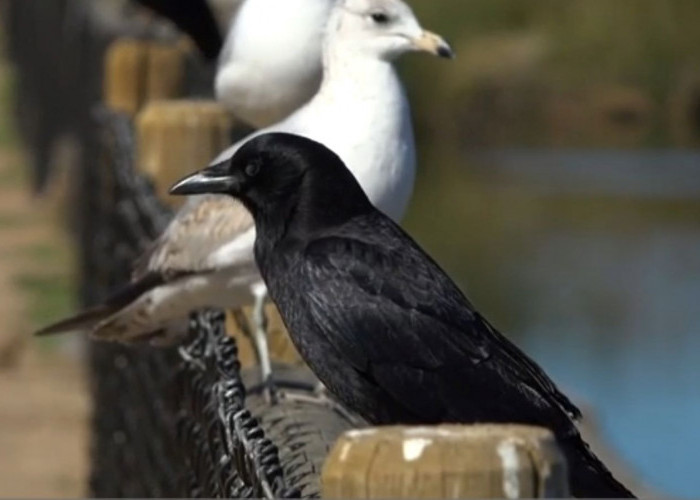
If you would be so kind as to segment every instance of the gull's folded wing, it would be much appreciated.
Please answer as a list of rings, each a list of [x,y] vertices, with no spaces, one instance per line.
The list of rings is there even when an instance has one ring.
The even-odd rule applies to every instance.
[[[230,265],[235,265],[237,256],[235,252],[237,239],[244,247],[246,242],[239,241],[254,229],[254,222],[248,211],[237,201],[230,197],[219,195],[207,195],[190,198],[170,223],[166,230],[136,262],[133,271],[133,278],[137,279],[152,272],[164,273],[195,272],[206,272]],[[252,258],[252,251],[248,257],[242,256],[248,259]]]

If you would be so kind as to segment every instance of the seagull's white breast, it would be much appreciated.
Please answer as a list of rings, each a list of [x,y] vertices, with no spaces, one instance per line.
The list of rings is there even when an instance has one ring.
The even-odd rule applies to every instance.
[[[403,218],[413,192],[416,166],[415,144],[409,105],[401,84],[392,66],[386,63],[360,65],[358,70],[349,67],[347,73],[324,83],[323,89],[311,102],[280,125],[270,129],[300,134],[322,143],[337,153],[352,172],[374,205],[398,222]]]

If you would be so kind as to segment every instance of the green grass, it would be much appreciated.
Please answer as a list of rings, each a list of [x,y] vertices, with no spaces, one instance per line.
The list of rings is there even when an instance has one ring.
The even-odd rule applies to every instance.
[[[34,328],[44,325],[73,312],[75,304],[75,285],[72,276],[72,264],[71,249],[62,241],[49,241],[30,244],[23,247],[11,248],[13,253],[8,257],[18,264],[13,283],[19,293],[23,295],[27,305],[26,313],[30,321],[30,326]],[[27,166],[22,164],[21,157],[17,152],[20,146],[15,126],[12,105],[16,83],[12,69],[0,59],[0,146],[5,152],[0,160],[5,162],[0,168],[0,185],[4,189],[25,189]],[[45,216],[34,212],[0,213],[0,232],[34,227],[39,230],[48,223]],[[41,345],[50,350],[56,342],[50,339]],[[2,41],[0,32],[0,46]]]
[[[17,136],[14,127],[12,115],[10,107],[14,97],[14,79],[12,74],[8,67],[0,61],[0,147],[11,147],[15,145],[17,141]]]
[[[74,306],[74,299],[72,279],[68,274],[37,272],[20,273],[15,279],[15,285],[26,297],[28,301],[28,313],[34,327],[50,323],[73,312]]]
[[[68,257],[67,249],[61,247],[57,247],[54,243],[36,243],[25,247],[21,249],[22,255],[33,262],[42,263],[54,263],[59,262],[63,263],[67,261]]]
[[[664,61],[676,62],[695,58],[700,41],[700,32],[696,25],[700,15],[700,3],[690,0],[617,0],[613,2],[606,0],[529,0],[525,2],[515,2],[511,0],[440,0],[415,0],[415,9],[426,26],[443,32],[453,41],[463,41],[493,33],[526,31],[541,33],[554,42],[553,46],[560,57],[554,62],[570,71],[585,71],[592,66],[607,68],[616,79],[625,73],[629,75],[646,73],[644,69]]]
[[[683,75],[700,75],[700,59],[697,55],[700,44],[700,32],[696,25],[700,15],[700,2],[685,0],[530,0],[523,2],[508,0],[415,0],[414,5],[422,24],[445,35],[457,49],[457,59],[449,63],[432,63],[407,57],[404,66],[417,122],[445,125],[456,121],[466,110],[466,103],[480,84],[510,87],[519,98],[526,96],[528,89],[517,82],[523,75],[543,90],[543,98],[528,109],[516,109],[515,118],[493,115],[493,120],[509,131],[505,140],[531,146],[527,132],[552,95],[590,89],[594,85],[615,86],[620,85],[641,90],[649,96],[657,110],[654,114],[654,132],[639,142],[638,147],[664,147],[674,143],[668,128],[668,100],[678,93]],[[542,54],[528,63],[528,51],[520,53],[515,43],[504,52],[498,49],[499,41],[515,36],[527,40],[543,40]],[[500,62],[502,69],[495,82],[487,70]],[[549,146],[547,134],[542,131],[533,146]],[[519,61],[529,70],[518,74]],[[573,143],[567,145],[578,147],[596,145]],[[461,139],[453,136],[452,141],[457,142]]]
[[[18,249],[16,258],[21,259],[21,269],[28,269],[32,271],[20,272],[15,279],[15,284],[20,293],[24,296],[27,306],[26,312],[32,327],[37,328],[53,322],[74,312],[75,308],[76,287],[73,272],[71,248],[60,241],[53,240],[26,245]],[[46,339],[42,346],[50,350],[57,344],[53,339]]]
[[[31,215],[27,214],[0,213],[0,230],[21,228],[32,222],[32,218]]]
[[[11,166],[0,168],[0,186],[5,187],[23,187],[26,183],[26,174],[23,169],[19,168],[18,166],[10,165]]]

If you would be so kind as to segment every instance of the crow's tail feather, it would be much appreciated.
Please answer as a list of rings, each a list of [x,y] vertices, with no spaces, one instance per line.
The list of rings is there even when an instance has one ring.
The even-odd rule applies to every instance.
[[[598,459],[578,433],[575,435],[559,441],[568,463],[571,491],[574,497],[581,498],[636,498],[634,494],[618,481],[614,477],[604,464]]]

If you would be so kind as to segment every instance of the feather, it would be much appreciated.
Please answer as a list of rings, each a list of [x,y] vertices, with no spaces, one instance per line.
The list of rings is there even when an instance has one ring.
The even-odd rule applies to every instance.
[[[145,293],[166,282],[165,276],[157,273],[148,273],[141,278],[121,288],[103,303],[65,319],[59,321],[37,331],[34,335],[39,336],[46,336],[88,328],[91,329],[101,322],[105,320],[122,308],[128,305]]]

